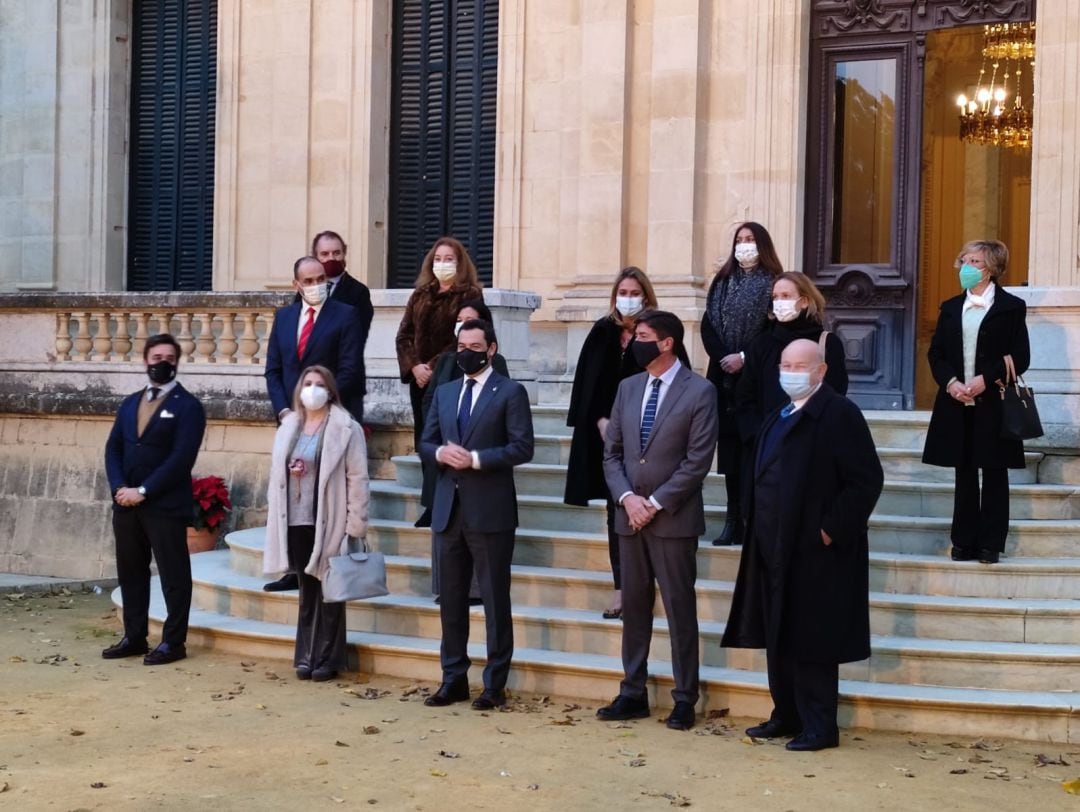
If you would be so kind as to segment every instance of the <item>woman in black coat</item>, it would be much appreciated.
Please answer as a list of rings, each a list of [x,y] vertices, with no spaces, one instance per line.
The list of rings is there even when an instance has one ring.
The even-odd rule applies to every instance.
[[[717,449],[718,471],[724,475],[727,498],[726,521],[720,536],[713,541],[714,545],[742,544],[744,523],[740,506],[743,443],[740,438],[735,417],[735,392],[745,361],[745,351],[765,327],[771,300],[772,283],[783,271],[768,231],[756,222],[745,222],[736,229],[730,255],[722,264],[718,262],[717,273],[708,291],[705,314],[701,326],[702,341],[710,360],[706,376],[716,387],[718,400],[719,430]]]
[[[620,271],[611,289],[609,313],[594,323],[582,346],[576,369],[566,425],[573,428],[564,499],[568,505],[586,506],[591,499],[606,499],[609,549],[615,592],[611,606],[602,615],[609,619],[621,617],[621,578],[618,535],[614,531],[614,504],[602,470],[604,436],[619,383],[625,378],[643,371],[634,360],[632,350],[634,323],[641,311],[657,308],[656,296],[646,274],[639,268],[631,266]]]
[[[746,359],[736,391],[736,415],[739,434],[744,446],[744,462],[749,459],[749,454],[765,415],[789,402],[789,398],[779,386],[780,357],[785,347],[796,339],[807,339],[818,343],[825,332],[825,358],[827,365],[824,382],[840,395],[847,395],[848,381],[843,344],[835,334],[825,331],[825,299],[814,283],[804,273],[784,272],[774,281],[772,289],[772,305],[766,330],[756,338],[745,352]]]
[[[1018,375],[1025,373],[1031,360],[1026,320],[1026,303],[998,286],[1008,264],[1008,248],[1000,241],[982,240],[966,243],[956,261],[965,293],[944,301],[928,353],[932,373],[939,386],[930,421],[922,462],[957,470],[951,535],[953,560],[996,563],[1005,546],[1009,519],[1008,469],[1025,467],[1023,442],[1001,437],[1001,399],[997,382],[1005,380],[1005,356],[1011,356]],[[979,484],[980,469],[982,473],[981,500]]]

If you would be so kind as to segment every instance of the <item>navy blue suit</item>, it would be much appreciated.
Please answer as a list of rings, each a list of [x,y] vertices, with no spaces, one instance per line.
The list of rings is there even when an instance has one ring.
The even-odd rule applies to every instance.
[[[513,467],[531,461],[534,448],[532,417],[527,392],[521,384],[493,371],[474,401],[465,435],[461,437],[458,426],[458,403],[465,379],[449,382],[437,387],[420,442],[420,453],[425,462],[439,470],[432,505],[432,528],[439,551],[443,683],[454,683],[466,676],[471,663],[466,652],[469,632],[468,599],[474,568],[485,610],[488,662],[484,672],[484,688],[495,692],[504,690],[514,649],[510,597],[510,569],[518,520]],[[480,468],[457,470],[436,461],[437,448],[451,441],[477,453]]]
[[[144,487],[146,499],[135,507],[123,507],[113,502],[113,526],[115,535],[118,579],[122,594],[125,635],[136,643],[147,639],[151,551],[157,563],[167,608],[162,641],[173,647],[185,643],[192,592],[190,562],[186,542],[186,529],[193,516],[191,473],[202,442],[206,421],[202,404],[178,383],[167,394],[140,437],[137,426],[139,402],[146,394],[145,388],[127,397],[122,403],[105,448],[105,465],[111,492],[123,487]]]
[[[362,343],[359,336],[359,325],[354,308],[330,298],[323,303],[302,357],[297,356],[298,327],[301,317],[301,309],[307,307],[298,301],[276,312],[268,344],[265,373],[267,389],[276,415],[286,408],[292,408],[292,398],[302,370],[312,365],[323,365],[333,373],[344,404],[352,403],[354,397],[362,398],[363,392],[361,387]]]

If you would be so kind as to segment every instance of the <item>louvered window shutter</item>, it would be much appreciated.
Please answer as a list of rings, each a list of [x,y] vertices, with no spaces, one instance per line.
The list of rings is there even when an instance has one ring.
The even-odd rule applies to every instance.
[[[132,79],[128,253],[128,287],[132,290],[209,290],[212,286],[212,259],[217,0],[142,0],[134,4],[134,26],[132,48]]]

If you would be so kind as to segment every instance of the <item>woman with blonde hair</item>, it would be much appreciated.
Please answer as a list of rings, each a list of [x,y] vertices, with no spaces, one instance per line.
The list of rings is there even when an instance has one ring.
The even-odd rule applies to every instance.
[[[318,681],[332,680],[346,665],[346,604],[323,602],[321,583],[329,568],[329,559],[349,552],[350,540],[367,536],[369,488],[365,439],[362,429],[343,406],[333,374],[327,368],[316,365],[304,369],[293,394],[292,411],[283,418],[275,436],[268,487],[268,512],[263,567],[265,573],[277,573],[290,568],[299,574],[299,607],[294,662],[297,678]]]
[[[756,338],[745,352],[746,360],[736,391],[736,417],[744,451],[744,475],[748,472],[748,456],[763,420],[773,410],[788,403],[790,399],[781,385],[779,366],[781,353],[794,340],[804,338],[818,343],[825,334],[824,350],[827,369],[824,381],[839,394],[847,395],[848,383],[843,344],[837,336],[825,330],[825,299],[812,280],[801,272],[784,272],[773,281],[771,306],[766,330]]]
[[[453,237],[445,236],[438,239],[424,257],[414,290],[406,305],[396,338],[396,347],[402,383],[408,383],[414,422],[414,446],[418,447],[423,425],[423,397],[440,356],[457,345],[453,328],[461,305],[467,300],[483,298],[475,266],[463,244]]]
[[[932,411],[923,453],[923,463],[954,468],[956,479],[951,535],[953,560],[996,564],[1005,547],[1009,521],[1008,469],[1025,467],[1023,441],[1001,437],[1002,409],[999,384],[1008,383],[1007,358],[1020,376],[1027,370],[1031,359],[1024,301],[999,287],[1010,257],[1006,246],[998,240],[975,240],[964,245],[955,261],[962,293],[943,302],[928,352],[928,361],[939,388]]]
[[[621,618],[621,574],[618,537],[614,530],[614,503],[607,487],[602,468],[605,432],[618,385],[625,378],[642,371],[632,353],[634,325],[641,312],[657,308],[656,296],[647,275],[639,268],[630,265],[619,272],[612,285],[608,313],[595,322],[582,346],[576,368],[566,424],[573,428],[564,498],[566,505],[586,506],[591,499],[606,499],[609,554],[613,575],[615,594],[603,617],[613,619]]]

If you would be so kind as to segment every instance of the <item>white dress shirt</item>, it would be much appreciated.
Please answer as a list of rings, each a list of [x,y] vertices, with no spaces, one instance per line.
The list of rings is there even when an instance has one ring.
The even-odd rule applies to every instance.
[[[491,375],[493,370],[489,358],[489,362],[482,371],[473,376],[464,376],[462,381],[457,400],[457,407],[455,411],[455,415],[460,412],[462,400],[467,390],[466,382],[471,379],[475,382],[471,392],[470,415],[483,389]],[[480,469],[480,464],[478,452],[474,450],[470,452],[472,459],[472,469]],[[442,445],[436,451],[436,461],[441,462],[440,455],[446,446]]]
[[[297,329],[297,341],[299,344],[299,339],[308,317],[308,313],[309,309],[314,309],[314,321],[317,323],[323,304],[315,305],[309,305],[301,296],[301,311]]]
[[[166,384],[160,384],[149,383],[145,389],[144,400],[149,401],[152,399],[152,394],[151,389],[156,388],[159,390],[156,400],[162,399],[175,387],[177,383],[175,379]]]
[[[641,405],[641,411],[638,426],[640,432],[640,424],[652,392],[653,381],[660,380],[660,384],[657,402],[656,414],[659,415],[660,409],[664,399],[671,386],[674,379],[682,367],[681,362],[676,358],[673,364],[663,373],[659,376],[649,375],[646,384]],[[648,500],[658,512],[663,509],[654,496],[650,495]],[[621,505],[623,501],[633,491],[626,491],[618,498],[617,503]]]

